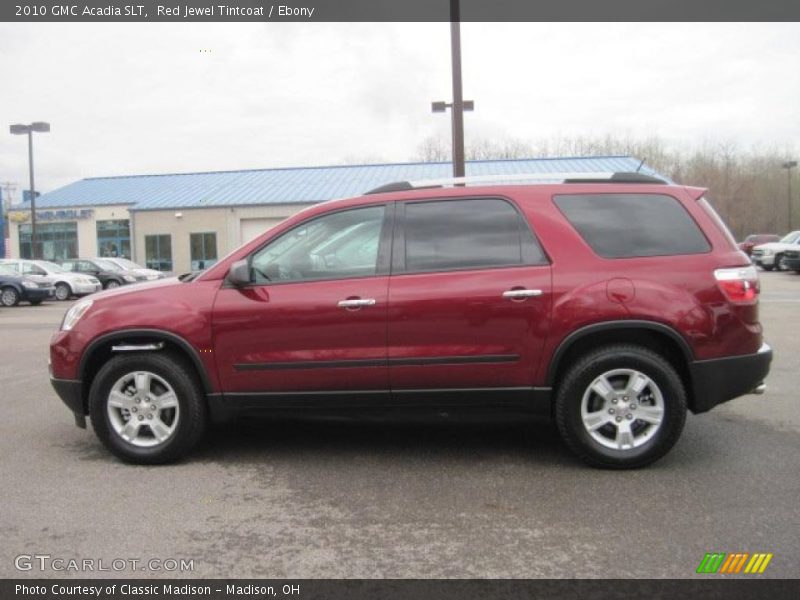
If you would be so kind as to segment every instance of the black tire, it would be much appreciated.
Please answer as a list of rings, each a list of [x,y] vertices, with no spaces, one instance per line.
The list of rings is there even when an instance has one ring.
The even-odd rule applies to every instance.
[[[774,263],[775,267],[775,270],[779,271],[783,271],[788,270],[784,264],[782,262],[784,258],[783,254],[777,254],[775,257]]]
[[[180,357],[163,352],[117,355],[102,367],[92,383],[89,396],[89,412],[95,433],[108,450],[123,461],[138,464],[161,464],[173,462],[183,457],[197,444],[204,434],[208,418],[204,393],[190,365]],[[122,438],[112,425],[108,409],[109,394],[118,380],[135,371],[146,371],[154,374],[166,381],[173,389],[177,398],[180,417],[172,435],[161,443],[148,447],[139,447]]]
[[[765,271],[771,271],[774,269],[774,265],[763,265],[762,263],[761,268]]]
[[[109,289],[115,289],[121,287],[121,283],[118,281],[114,280],[110,280],[105,283],[104,288],[104,289],[108,290]]]
[[[68,284],[64,283],[58,283],[55,287],[55,298],[60,301],[65,301],[69,299],[72,294],[72,289]]]
[[[567,446],[580,458],[593,467],[616,469],[629,469],[643,467],[663,457],[676,443],[684,426],[687,409],[686,394],[682,380],[672,365],[660,355],[646,348],[633,345],[622,344],[603,347],[581,357],[568,369],[557,390],[555,410],[558,429]],[[590,386],[598,377],[611,371],[625,369],[635,370],[650,378],[661,394],[663,405],[662,421],[649,438],[640,445],[625,449],[609,448],[597,441],[584,425],[581,415],[581,403]],[[630,425],[646,431],[649,426],[632,415]],[[647,408],[643,404],[639,409]],[[609,426],[616,428],[613,422]]]
[[[3,306],[10,307],[16,306],[20,302],[20,297],[19,293],[15,288],[11,287],[5,287],[0,290],[0,302]]]

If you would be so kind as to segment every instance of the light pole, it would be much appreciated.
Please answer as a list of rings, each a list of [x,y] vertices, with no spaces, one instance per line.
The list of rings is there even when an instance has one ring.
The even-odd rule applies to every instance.
[[[461,102],[461,110],[456,109],[456,102],[448,103],[441,101],[432,102],[432,112],[437,113],[441,113],[446,112],[447,108],[451,108],[452,128],[452,143],[453,177],[463,177],[465,174],[465,160],[463,126],[463,111],[474,111],[474,102],[470,100]]]
[[[787,195],[788,193],[787,201],[788,229],[790,233],[792,230],[792,189],[791,185],[792,181],[792,176],[791,169],[798,166],[798,161],[788,161],[782,164],[782,168],[787,169]]]
[[[432,112],[445,112],[446,108],[451,108],[452,117],[452,147],[453,173],[454,177],[463,177],[465,172],[464,132],[463,111],[474,111],[474,101],[463,101],[461,62],[460,24],[460,11],[459,0],[450,0],[451,32],[452,83],[453,87],[453,103],[437,102],[432,102]]]
[[[31,205],[31,258],[36,260],[36,246],[37,242],[36,233],[35,191],[34,178],[33,149],[32,137],[33,132],[50,132],[50,124],[46,122],[34,122],[28,125],[20,124],[15,124],[10,126],[10,133],[16,135],[22,135],[27,134],[28,137],[29,161],[30,193]]]

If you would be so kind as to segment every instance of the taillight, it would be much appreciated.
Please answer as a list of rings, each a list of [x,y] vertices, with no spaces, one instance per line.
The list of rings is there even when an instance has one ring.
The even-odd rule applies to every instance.
[[[728,300],[735,303],[751,303],[756,300],[760,289],[757,269],[753,266],[742,267],[718,269],[713,272],[718,285],[725,295]]]

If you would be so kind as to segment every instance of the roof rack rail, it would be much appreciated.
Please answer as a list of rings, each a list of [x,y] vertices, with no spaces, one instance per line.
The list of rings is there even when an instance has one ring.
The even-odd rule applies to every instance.
[[[538,172],[540,173],[484,175],[423,180],[393,182],[368,191],[365,195],[439,187],[465,185],[480,183],[524,181],[541,181],[571,183],[636,183],[669,184],[667,180],[656,176],[635,172]]]

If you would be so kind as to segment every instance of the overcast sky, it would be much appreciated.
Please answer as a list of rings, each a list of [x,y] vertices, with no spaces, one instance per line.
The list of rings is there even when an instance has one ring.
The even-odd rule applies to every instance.
[[[413,158],[425,137],[449,134],[449,115],[430,113],[431,100],[451,100],[449,24],[277,24],[101,24],[4,24],[0,24],[0,182],[11,181],[27,189],[27,156],[25,138],[8,134],[7,124],[44,119],[52,124],[52,132],[35,136],[37,190],[48,191],[81,178],[94,176],[337,164],[344,162],[402,162]],[[800,24],[467,24],[462,25],[464,95],[476,102],[476,112],[466,115],[466,136],[489,138],[547,139],[562,135],[658,135],[672,143],[690,145],[706,140],[726,140],[741,144],[800,148]]]

